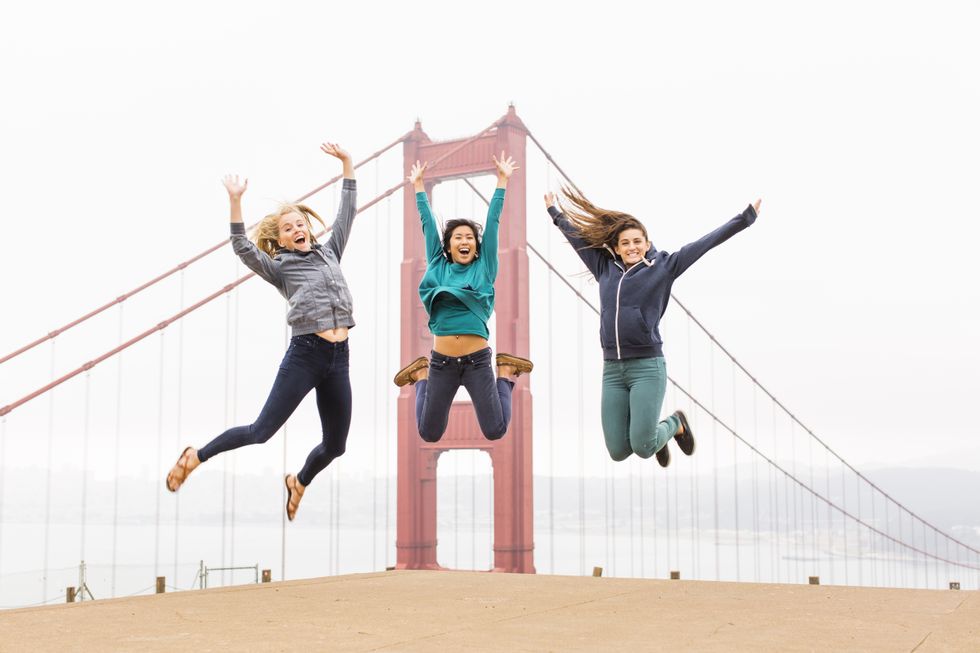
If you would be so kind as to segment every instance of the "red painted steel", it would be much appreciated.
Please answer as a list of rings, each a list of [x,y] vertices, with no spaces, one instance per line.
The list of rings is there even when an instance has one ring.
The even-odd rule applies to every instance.
[[[478,449],[490,453],[493,469],[494,501],[494,571],[533,573],[532,399],[526,378],[519,380],[513,392],[511,424],[507,434],[497,442],[484,439],[470,402],[454,403],[446,433],[439,443],[425,443],[418,434],[415,415],[415,391],[410,385],[402,388],[398,398],[398,480],[397,569],[437,569],[436,506],[436,467],[441,452],[456,449]],[[496,173],[490,156],[503,150],[522,166],[510,179],[501,220],[498,278],[496,284],[496,342],[498,350],[529,357],[529,302],[525,220],[526,198],[526,179],[523,167],[526,161],[526,130],[512,106],[492,131],[487,130],[467,142],[455,141],[432,142],[418,124],[404,143],[404,169],[407,176],[415,160],[441,161],[426,172],[428,192],[439,182],[462,177]],[[413,192],[407,187],[404,197],[404,243],[401,282],[401,358],[404,362],[429,353],[432,342],[427,316],[418,296],[418,286],[425,269],[424,244]]]

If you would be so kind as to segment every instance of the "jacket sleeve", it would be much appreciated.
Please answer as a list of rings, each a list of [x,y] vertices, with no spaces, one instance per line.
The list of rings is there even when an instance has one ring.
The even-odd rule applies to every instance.
[[[340,260],[350,236],[353,221],[357,213],[356,200],[356,180],[344,178],[343,182],[338,213],[333,226],[331,234],[325,246],[335,253],[338,261]]]
[[[496,188],[489,205],[480,251],[480,256],[484,261],[489,279],[493,282],[497,275],[499,262],[498,258],[500,217],[504,203],[505,189]]]
[[[439,233],[438,226],[432,213],[431,208],[427,196],[425,192],[416,192],[416,198],[417,208],[420,216],[422,229],[426,247],[426,260],[429,262],[442,256],[443,255],[442,244]]]
[[[244,223],[231,223],[231,234],[230,238],[233,249],[245,266],[278,289],[283,290],[283,285],[280,270],[280,263],[270,257],[246,237]]]
[[[554,206],[550,206],[548,211],[554,223],[560,230],[593,276],[598,280],[604,269],[608,266],[610,259],[603,251],[591,246],[584,240],[578,236],[574,227],[564,215]]]
[[[699,239],[684,246],[676,252],[669,255],[666,262],[667,268],[675,278],[679,276],[708,251],[754,223],[757,216],[754,208],[750,204],[744,211],[713,231]]]

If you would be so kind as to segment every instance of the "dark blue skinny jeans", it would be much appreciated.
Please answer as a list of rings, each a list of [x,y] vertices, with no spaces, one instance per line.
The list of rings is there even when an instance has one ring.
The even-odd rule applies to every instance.
[[[345,452],[352,411],[348,341],[332,343],[314,334],[293,337],[280,365],[276,379],[264,406],[255,422],[250,425],[230,428],[197,451],[202,463],[219,453],[248,445],[266,442],[279,430],[307,394],[314,389],[322,428],[322,442],[311,451],[297,478],[305,486],[332,461]]]
[[[514,383],[507,379],[496,379],[492,364],[493,356],[489,347],[468,355],[459,357],[449,357],[432,350],[427,380],[416,382],[416,413],[419,432],[424,441],[433,442],[440,440],[446,429],[453,400],[460,386],[465,387],[471,398],[478,422],[485,437],[490,440],[500,439],[506,432],[511,416],[511,397]]]

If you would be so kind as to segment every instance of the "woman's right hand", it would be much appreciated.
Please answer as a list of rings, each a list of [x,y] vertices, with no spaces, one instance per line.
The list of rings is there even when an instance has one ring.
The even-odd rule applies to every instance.
[[[423,178],[424,172],[427,168],[427,162],[423,163],[417,160],[413,165],[408,179],[413,185],[416,192],[424,192],[424,183]]]
[[[240,181],[238,175],[227,175],[222,178],[222,182],[228,193],[230,199],[240,199],[242,195],[247,189],[248,180],[245,178]]]
[[[549,192],[544,195],[544,198],[546,209],[551,209],[549,208],[556,205],[556,194],[552,192]]]

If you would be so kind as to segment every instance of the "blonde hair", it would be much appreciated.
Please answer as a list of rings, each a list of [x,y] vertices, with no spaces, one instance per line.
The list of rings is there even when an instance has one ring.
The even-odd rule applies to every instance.
[[[646,229],[642,223],[630,214],[601,208],[595,205],[579,192],[563,185],[561,191],[563,197],[559,207],[574,228],[579,237],[586,241],[590,247],[602,249],[614,250],[620,234],[627,229],[639,229],[643,234],[645,239],[649,240]]]
[[[276,211],[267,215],[254,227],[251,238],[258,248],[273,258],[282,248],[278,245],[279,233],[279,221],[281,217],[290,213],[297,213],[303,216],[310,231],[310,245],[317,243],[313,230],[311,218],[316,219],[325,229],[326,225],[321,217],[309,207],[303,204],[282,203]]]

